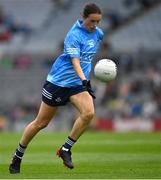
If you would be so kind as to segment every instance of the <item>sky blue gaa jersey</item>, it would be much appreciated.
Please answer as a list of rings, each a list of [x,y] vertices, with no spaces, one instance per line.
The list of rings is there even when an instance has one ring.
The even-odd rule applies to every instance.
[[[83,84],[82,83],[75,71],[72,64],[71,58],[80,58],[80,64],[86,78],[88,80],[91,69],[91,65],[93,57],[95,54],[98,48],[99,44],[103,37],[103,33],[101,29],[97,27],[93,32],[89,32],[84,28],[82,24],[82,20],[77,20],[77,21],[73,26],[69,32],[68,32],[64,42],[64,53],[59,56],[54,63],[47,77],[47,81],[48,81],[56,85],[63,87],[68,87],[75,86]]]

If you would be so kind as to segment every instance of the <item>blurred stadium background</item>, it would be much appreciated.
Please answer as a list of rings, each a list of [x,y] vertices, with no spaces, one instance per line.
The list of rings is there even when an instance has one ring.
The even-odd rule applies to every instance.
[[[95,58],[95,64],[99,59],[106,58],[110,58],[115,61],[118,67],[118,75],[116,80],[108,84],[104,84],[97,81],[94,77],[92,72],[91,77],[92,83],[95,89],[97,98],[95,102],[96,106],[97,117],[91,126],[92,129],[111,131],[161,131],[161,39],[161,1],[157,0],[91,0],[100,6],[103,12],[103,19],[100,25],[103,29],[105,33],[105,37],[98,53]],[[71,26],[81,15],[84,3],[90,1],[84,0],[0,0],[0,131],[22,131],[25,125],[31,121],[35,116],[39,107],[41,96],[41,89],[52,63],[62,50],[64,37]],[[70,106],[62,107],[55,118],[46,129],[46,131],[62,131],[70,129],[75,117],[75,109]]]

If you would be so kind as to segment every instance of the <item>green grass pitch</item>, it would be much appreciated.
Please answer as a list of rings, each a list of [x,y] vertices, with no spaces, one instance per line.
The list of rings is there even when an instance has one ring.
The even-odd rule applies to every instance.
[[[73,160],[75,167],[73,170],[67,169],[62,165],[62,160],[56,157],[55,152],[60,145],[66,140],[68,133],[52,133],[40,132],[33,140],[28,147],[23,160],[20,174],[9,174],[8,170],[8,166],[11,156],[19,141],[21,134],[11,133],[6,133],[0,132],[0,179],[133,179],[149,179],[153,178],[154,179],[161,178],[161,133],[118,133],[96,132],[86,132],[73,147]]]

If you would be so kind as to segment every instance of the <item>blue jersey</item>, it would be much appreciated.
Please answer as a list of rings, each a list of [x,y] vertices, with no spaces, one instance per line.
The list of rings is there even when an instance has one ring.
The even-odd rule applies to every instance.
[[[75,86],[83,84],[82,83],[75,71],[71,60],[73,58],[79,58],[80,60],[80,65],[85,76],[88,80],[91,69],[91,65],[93,57],[94,56],[103,37],[103,33],[101,29],[97,27],[93,32],[88,32],[83,25],[83,21],[81,20],[77,20],[77,21],[73,26],[69,32],[68,32],[64,42],[64,52],[57,58],[52,67],[47,77],[47,81],[48,81],[56,85],[63,87],[70,87]]]

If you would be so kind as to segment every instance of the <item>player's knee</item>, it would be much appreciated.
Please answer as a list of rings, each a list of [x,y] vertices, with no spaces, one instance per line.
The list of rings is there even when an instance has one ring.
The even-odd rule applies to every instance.
[[[43,122],[37,121],[35,121],[35,127],[40,130],[46,128],[48,126],[48,122],[46,121],[41,121]]]
[[[43,129],[47,127],[48,125],[48,123],[41,123],[39,124],[38,125],[39,129]]]
[[[85,122],[90,123],[91,121],[94,117],[94,112],[93,111],[89,111],[87,112],[86,112],[82,115]]]

